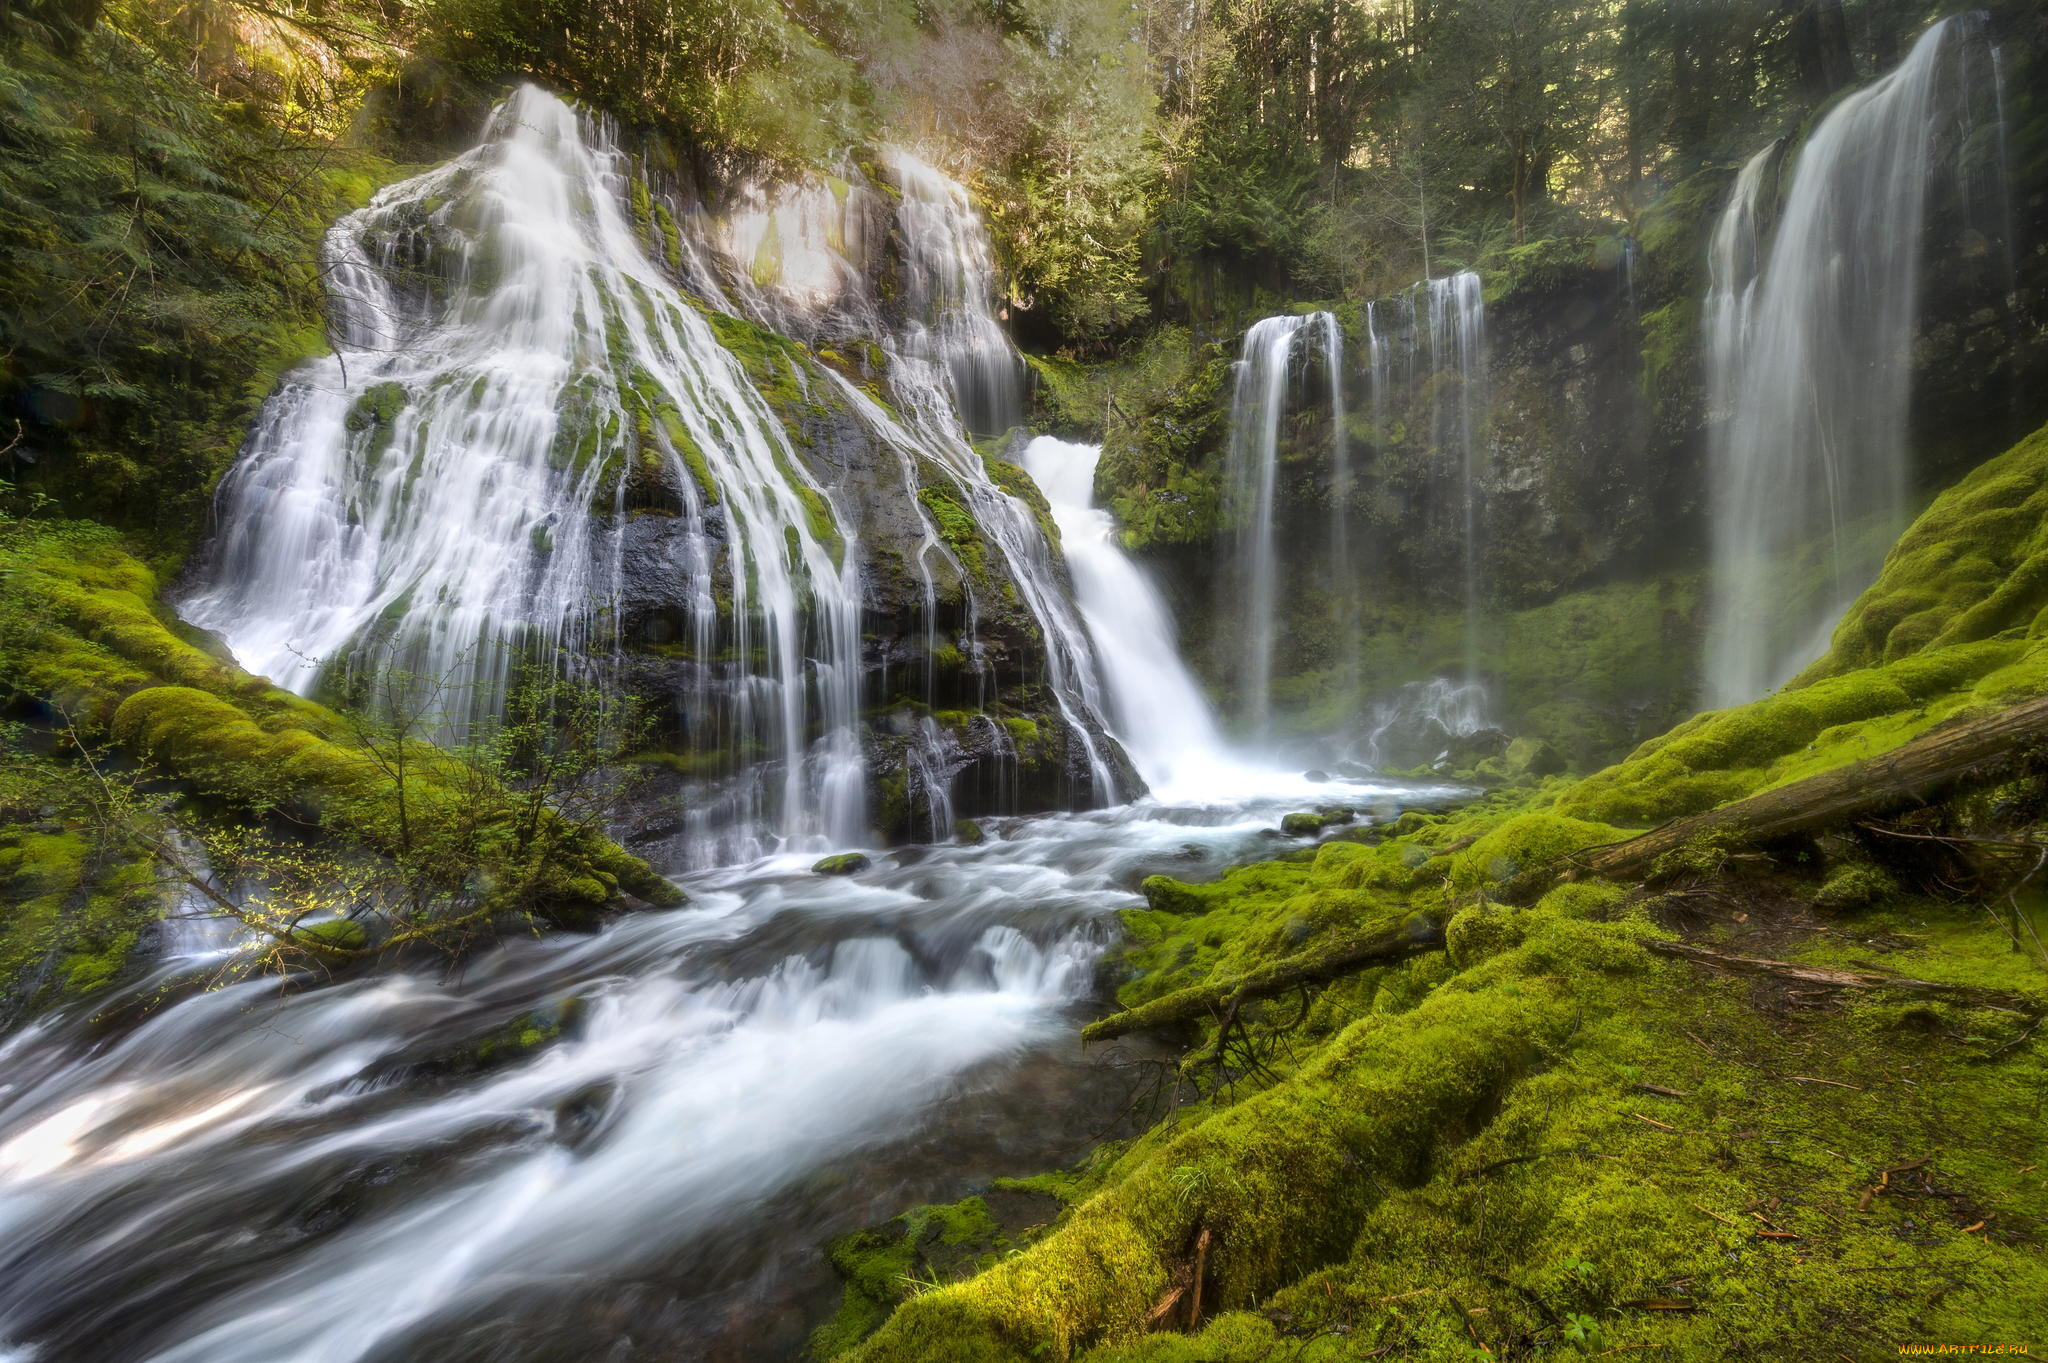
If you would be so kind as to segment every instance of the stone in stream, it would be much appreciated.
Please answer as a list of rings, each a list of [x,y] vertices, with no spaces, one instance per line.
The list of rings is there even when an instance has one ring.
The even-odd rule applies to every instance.
[[[868,869],[872,866],[872,861],[866,854],[858,852],[848,852],[828,856],[820,859],[810,868],[814,873],[830,876],[849,876]]]

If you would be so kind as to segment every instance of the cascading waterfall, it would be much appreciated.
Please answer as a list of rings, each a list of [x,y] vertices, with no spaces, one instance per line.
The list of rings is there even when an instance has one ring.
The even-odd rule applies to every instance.
[[[1732,361],[1742,352],[1762,259],[1764,190],[1782,146],[1775,141],[1751,157],[1738,173],[1728,202],[1716,224],[1708,252],[1709,288],[1702,310],[1709,361],[1709,421],[1725,424],[1735,413],[1737,364]]]
[[[1714,419],[1710,469],[1713,569],[1704,671],[1710,705],[1745,703],[1782,682],[1824,649],[1827,631],[1851,599],[1871,581],[1905,514],[1912,344],[1918,328],[1921,256],[1938,152],[1969,119],[1972,81],[1958,78],[1961,55],[1976,42],[1976,23],[1955,17],[1931,26],[1896,70],[1837,102],[1799,150],[1767,254],[1753,266],[1768,149],[1745,165],[1713,238],[1705,339]]]
[[[1169,799],[1201,787],[1201,779],[1228,765],[1224,745],[1206,698],[1180,658],[1170,612],[1142,571],[1121,550],[1111,514],[1093,505],[1093,484],[1101,447],[1038,436],[1025,449],[1022,464],[1046,496],[1056,522],[1081,611],[1098,650],[1107,686],[1111,727],[1155,796]]]
[[[896,340],[899,353],[943,370],[960,424],[977,434],[998,434],[1019,422],[1022,409],[1022,364],[991,309],[995,276],[989,240],[964,187],[900,148],[887,150],[884,163],[902,194],[896,221],[906,243],[903,288],[906,325]]]
[[[1465,630],[1463,675],[1457,682],[1442,681],[1441,685],[1468,697],[1484,697],[1481,675],[1483,655],[1481,552],[1486,447],[1483,439],[1487,398],[1487,363],[1484,295],[1480,277],[1470,270],[1424,281],[1392,299],[1366,304],[1364,319],[1368,354],[1368,399],[1375,442],[1383,446],[1388,439],[1388,406],[1397,388],[1412,392],[1425,384],[1429,402],[1427,430],[1434,449],[1453,463],[1454,505],[1455,538],[1460,547]]]
[[[641,248],[621,208],[621,158],[606,135],[553,96],[525,86],[498,109],[479,148],[439,169],[389,188],[335,227],[326,241],[338,351],[297,371],[267,406],[219,499],[224,526],[210,583],[183,604],[189,621],[220,632],[243,665],[303,694],[340,667],[405,669],[467,695],[472,718],[496,706],[518,649],[602,654],[608,648],[629,507],[649,496],[666,502],[679,536],[664,555],[690,605],[689,644],[702,667],[697,726],[726,752],[770,754],[775,790],[741,798],[722,828],[703,831],[722,857],[758,852],[755,829],[822,843],[850,843],[864,830],[864,793],[856,726],[860,691],[858,545],[735,358]]]
[[[1274,316],[1256,321],[1246,333],[1236,371],[1231,408],[1227,479],[1231,504],[1238,527],[1239,591],[1238,718],[1252,738],[1262,739],[1270,732],[1272,660],[1277,630],[1277,580],[1275,507],[1278,481],[1278,439],[1296,341],[1318,319],[1328,314]]]
[[[1336,693],[1346,713],[1355,709],[1362,698],[1360,673],[1362,640],[1358,568],[1353,559],[1350,526],[1355,481],[1351,461],[1344,379],[1345,358],[1343,328],[1333,312],[1316,313],[1327,380],[1331,419],[1330,549],[1331,553],[1330,596],[1335,608],[1339,658]],[[1368,359],[1376,364],[1376,354]]]
[[[861,229],[874,191],[854,181],[844,193],[822,186],[751,190],[745,203],[715,225],[715,245],[732,266],[734,298],[757,320],[797,335],[877,338],[883,347],[892,411],[836,371],[826,371],[847,403],[877,439],[899,453],[905,491],[914,506],[925,482],[934,475],[960,494],[977,525],[1003,556],[1004,567],[1044,641],[1047,685],[1089,772],[1088,799],[1103,805],[1130,797],[1100,737],[1108,707],[1095,650],[1031,508],[998,485],[970,441],[969,431],[1002,432],[1021,420],[1023,363],[994,316],[995,274],[987,233],[963,187],[905,150],[888,148],[881,158],[900,195],[895,212],[903,284],[896,305],[885,310],[867,288],[864,252],[880,248]],[[927,519],[915,569],[923,576],[928,632],[936,613],[929,563],[938,557],[956,560]],[[920,783],[937,765],[919,758]]]

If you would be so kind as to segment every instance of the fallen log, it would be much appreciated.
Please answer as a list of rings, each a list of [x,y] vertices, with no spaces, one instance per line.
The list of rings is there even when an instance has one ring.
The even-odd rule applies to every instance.
[[[1988,776],[2009,762],[2023,745],[2048,737],[2048,697],[2040,697],[1975,720],[1942,726],[1884,754],[1865,759],[1666,824],[1631,839],[1577,854],[1576,864],[1603,878],[1625,879],[1650,869],[1657,859],[1705,835],[1729,834],[1754,844],[1931,802],[1962,784]]]
[[[1444,920],[1433,914],[1418,911],[1390,921],[1386,920],[1359,933],[1338,935],[1230,980],[1207,982],[1178,990],[1088,1025],[1081,1034],[1084,1042],[1106,1040],[1144,1029],[1169,1026],[1199,1018],[1217,1018],[1246,1001],[1278,995],[1301,985],[1322,983],[1373,965],[1401,960],[1444,944]]]
[[[1947,1000],[2031,1017],[2043,1011],[2043,1004],[2020,995],[1873,972],[1840,970],[1720,952],[1681,942],[1654,940],[1643,943],[1650,951],[1734,973],[1763,975],[1825,988],[1871,990]]]

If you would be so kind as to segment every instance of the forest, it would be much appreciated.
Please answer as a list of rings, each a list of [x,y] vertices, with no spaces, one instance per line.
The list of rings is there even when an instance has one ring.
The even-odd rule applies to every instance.
[[[719,0],[0,0],[0,1363],[1325,1362],[1361,1359],[1873,1359],[1915,1352],[2026,1352],[2048,1315],[2048,10],[2023,0]]]

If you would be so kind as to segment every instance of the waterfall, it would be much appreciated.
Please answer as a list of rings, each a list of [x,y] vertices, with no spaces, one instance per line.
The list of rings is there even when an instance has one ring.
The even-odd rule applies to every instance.
[[[266,406],[218,498],[222,527],[210,579],[182,605],[190,622],[220,633],[243,665],[303,694],[350,670],[402,669],[466,699],[458,722],[494,711],[520,652],[552,661],[558,650],[600,657],[613,648],[628,540],[652,548],[704,682],[687,702],[703,739],[728,755],[767,754],[726,812],[721,855],[758,851],[755,833],[823,843],[852,842],[864,829],[864,790],[857,736],[860,690],[858,544],[735,357],[644,251],[623,209],[624,161],[605,131],[530,85],[495,110],[480,146],[445,166],[388,188],[332,229],[325,244],[337,352],[296,370]]]
[[[1112,754],[1099,737],[1109,708],[1094,647],[1069,595],[1059,561],[1029,506],[998,484],[971,442],[970,431],[1001,432],[1021,421],[1023,364],[995,317],[995,269],[986,231],[964,187],[901,148],[885,148],[881,160],[897,191],[895,232],[901,288],[886,308],[872,285],[883,241],[863,224],[881,196],[860,181],[827,187],[803,182],[744,190],[741,205],[706,226],[734,281],[729,294],[757,321],[810,338],[847,336],[880,342],[890,404],[833,370],[824,371],[874,438],[897,452],[909,503],[933,480],[953,490],[1003,558],[1002,567],[1043,640],[1047,685],[1090,777],[1085,799],[1110,804],[1136,793],[1121,787]],[[915,568],[923,577],[928,635],[937,610],[929,563],[942,557],[961,567],[919,509],[926,530]],[[912,781],[942,799],[928,745],[912,758]]]
[[[1275,316],[1259,320],[1246,333],[1236,371],[1231,408],[1227,479],[1231,504],[1238,527],[1239,611],[1239,714],[1250,735],[1262,739],[1270,732],[1272,657],[1276,636],[1277,580],[1275,511],[1278,475],[1278,434],[1296,340],[1323,314]]]
[[[1749,329],[1749,321],[1762,254],[1762,201],[1767,180],[1782,145],[1775,141],[1751,157],[1738,172],[1730,197],[1711,236],[1708,259],[1709,285],[1703,316],[1709,361],[1709,421],[1725,423],[1732,417],[1737,399],[1735,388],[1739,358]]]
[[[1825,647],[1826,632],[1851,599],[1871,581],[1904,517],[1909,478],[1907,444],[1912,344],[1917,331],[1923,230],[1949,103],[1967,106],[1967,83],[1943,79],[1974,24],[1951,18],[1931,26],[1896,70],[1837,102],[1799,150],[1769,250],[1757,268],[1757,224],[1768,149],[1745,165],[1713,237],[1705,338],[1714,427],[1710,456],[1713,573],[1704,671],[1710,705],[1745,703],[1784,681]],[[1944,89],[1956,84],[1960,101],[1944,100]]]
[[[1447,758],[1451,742],[1491,729],[1489,696],[1483,686],[1435,678],[1408,684],[1376,702],[1366,714],[1363,735],[1355,750],[1360,763],[1374,770],[1404,770]]]
[[[1481,655],[1480,617],[1484,591],[1480,572],[1485,466],[1484,432],[1487,396],[1487,368],[1485,310],[1482,281],[1475,271],[1420,281],[1400,296],[1366,306],[1371,411],[1376,442],[1388,440],[1387,404],[1396,385],[1427,394],[1429,442],[1451,466],[1453,533],[1461,548],[1461,578],[1466,619],[1465,686],[1477,682]]]
[[[1101,448],[1038,436],[1023,453],[1023,466],[1045,494],[1056,522],[1081,611],[1099,654],[1108,694],[1110,726],[1152,791],[1164,799],[1189,789],[1193,780],[1226,765],[1225,749],[1207,701],[1180,658],[1170,612],[1145,575],[1120,549],[1112,516],[1093,504],[1093,485]]]
[[[905,243],[903,301],[907,325],[897,341],[903,354],[944,370],[960,422],[971,432],[996,435],[1021,421],[1022,364],[992,311],[994,270],[989,240],[965,188],[907,152],[889,148],[884,163],[901,193],[896,222]]]
[[[1351,465],[1344,383],[1344,342],[1342,326],[1332,312],[1316,313],[1325,364],[1332,428],[1329,540],[1331,557],[1330,594],[1339,653],[1335,691],[1346,712],[1355,709],[1361,698],[1360,659],[1362,640],[1359,605],[1360,588],[1353,556],[1350,531],[1354,477]]]
[[[1475,272],[1465,271],[1420,285],[1425,299],[1430,366],[1433,376],[1457,374],[1455,397],[1446,402],[1441,382],[1432,385],[1433,421],[1438,448],[1454,452],[1458,462],[1462,515],[1463,577],[1466,635],[1464,684],[1469,687],[1478,683],[1481,654],[1480,509],[1483,450],[1478,437],[1484,410],[1486,380],[1484,306],[1480,277]]]

